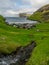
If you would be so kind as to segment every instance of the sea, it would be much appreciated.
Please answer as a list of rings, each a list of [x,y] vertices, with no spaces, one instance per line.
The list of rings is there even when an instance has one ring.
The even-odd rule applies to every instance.
[[[8,22],[10,24],[18,24],[21,23],[19,24],[30,23],[37,23],[37,21],[26,20],[28,19],[24,17],[4,17],[6,18],[6,22]]]

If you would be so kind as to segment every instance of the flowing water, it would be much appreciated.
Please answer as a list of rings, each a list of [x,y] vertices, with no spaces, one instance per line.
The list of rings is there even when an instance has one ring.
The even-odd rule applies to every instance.
[[[30,42],[32,43],[24,47],[19,47],[18,51],[17,49],[17,54],[16,51],[12,53],[9,55],[0,55],[0,65],[25,65],[25,64],[28,60],[29,59],[34,48],[35,46],[36,48],[36,43],[34,42]]]

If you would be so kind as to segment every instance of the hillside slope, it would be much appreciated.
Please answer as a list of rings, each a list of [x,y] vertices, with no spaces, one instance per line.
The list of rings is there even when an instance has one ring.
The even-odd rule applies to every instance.
[[[31,57],[27,63],[25,64],[28,65],[49,65],[49,23],[39,23],[41,24],[37,24],[35,30],[34,28],[33,39],[36,41],[37,45],[33,52],[32,53]]]
[[[0,19],[1,20],[0,23],[0,53],[8,53],[8,54],[16,50],[17,47],[21,46],[25,46],[28,45],[33,39],[35,41],[37,45],[33,52],[32,53],[32,54],[29,60],[26,64],[27,65],[49,65],[49,23],[42,23],[36,24],[36,27],[28,30],[29,29],[19,29],[5,24],[4,22],[4,18],[1,19],[1,16]]]
[[[4,54],[8,53],[8,54],[16,50],[16,48],[20,46],[24,46],[28,44],[29,44],[33,37],[31,35],[30,37],[31,31],[29,30],[23,29],[19,29],[15,27],[10,26],[6,24],[5,23],[4,17],[0,16],[0,53],[6,53]]]
[[[42,22],[36,25],[36,28],[35,28],[36,32],[33,33],[34,34],[34,39],[36,41],[37,45],[32,54],[31,57],[28,62],[26,63],[26,65],[49,65],[49,23],[47,23],[47,22],[49,22],[49,4],[40,8],[40,9],[35,12],[34,12],[34,14],[31,15],[29,18],[30,20],[36,20],[40,22]],[[44,23],[43,22],[44,22]],[[45,23],[46,22],[46,23]]]
[[[31,15],[32,16],[28,17],[28,19],[33,20],[39,21],[40,22],[44,22],[42,21],[47,22],[49,22],[49,4],[46,5],[42,7]]]

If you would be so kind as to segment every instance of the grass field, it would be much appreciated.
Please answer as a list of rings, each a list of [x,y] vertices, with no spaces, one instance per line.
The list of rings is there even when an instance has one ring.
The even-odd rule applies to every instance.
[[[42,24],[38,24],[35,29],[35,30],[39,29],[39,31],[34,33],[34,40],[36,41],[37,45],[37,46],[34,50],[31,56],[31,57],[26,65],[49,65],[49,23],[40,23]]]
[[[7,25],[4,23],[0,22],[0,52],[6,53],[10,53],[16,49],[16,48],[20,46],[24,46],[30,43],[31,41],[32,39],[33,41],[33,33],[32,35],[33,30],[32,32],[30,28],[30,30],[24,29],[18,29],[14,27]]]
[[[36,27],[28,30],[26,29],[20,29],[7,25],[3,22],[0,21],[0,53],[10,53],[15,50],[16,50],[16,48],[20,46],[24,46],[28,44],[33,40],[37,43],[37,46],[36,47],[32,53],[31,57],[27,63],[25,64],[28,65],[49,65],[49,23],[42,23],[36,24]]]

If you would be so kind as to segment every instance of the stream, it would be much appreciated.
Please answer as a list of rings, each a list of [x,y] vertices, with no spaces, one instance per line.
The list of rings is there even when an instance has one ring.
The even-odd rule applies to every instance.
[[[36,44],[33,40],[31,43],[26,46],[22,47],[20,47],[17,49],[15,49],[17,50],[11,53],[12,54],[6,55],[2,54],[2,56],[0,53],[0,65],[25,65],[25,64],[28,60],[30,57],[32,52],[36,46]]]

